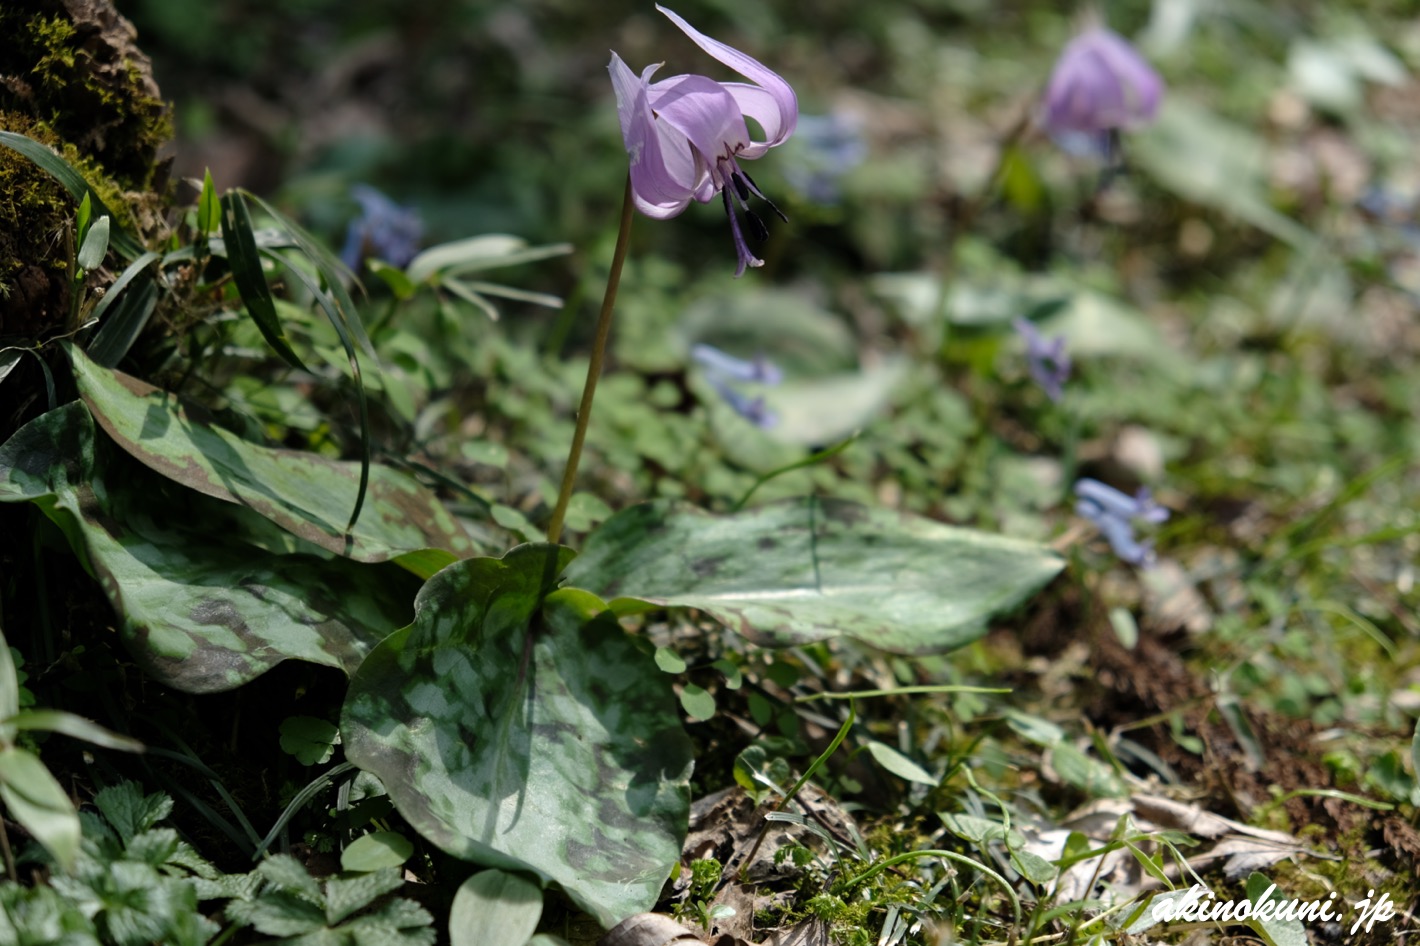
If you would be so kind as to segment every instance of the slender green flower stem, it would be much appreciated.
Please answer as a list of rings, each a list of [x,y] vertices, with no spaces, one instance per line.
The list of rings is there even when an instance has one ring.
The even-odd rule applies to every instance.
[[[563,523],[572,492],[590,418],[595,391],[603,365],[616,297],[624,262],[628,249],[633,209],[631,182],[628,174],[625,188],[618,236],[595,334],[589,367],[577,416],[574,434],[557,502],[548,526],[547,536],[550,543],[557,543],[560,539]]]

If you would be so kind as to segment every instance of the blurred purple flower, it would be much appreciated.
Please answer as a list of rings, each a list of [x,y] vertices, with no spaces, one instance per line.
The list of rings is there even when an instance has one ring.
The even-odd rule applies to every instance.
[[[1049,80],[1042,106],[1041,125],[1067,152],[1108,158],[1113,152],[1116,132],[1148,125],[1154,120],[1164,89],[1162,79],[1127,41],[1098,23],[1087,28],[1066,45]]]
[[[867,155],[868,147],[861,134],[858,122],[850,116],[835,112],[822,116],[800,115],[796,132],[800,146],[800,159],[786,168],[785,175],[793,186],[812,201],[827,205],[836,204],[840,197],[838,183],[843,176],[863,162]]]
[[[762,396],[752,398],[732,386],[731,381],[776,386],[783,380],[782,371],[760,354],[751,361],[740,359],[704,343],[697,343],[691,350],[692,359],[706,370],[706,379],[728,405],[740,416],[766,430],[778,423],[777,415],[768,408]]]
[[[1071,360],[1065,350],[1065,336],[1056,336],[1047,343],[1034,324],[1026,319],[1018,318],[1012,322],[1014,329],[1025,339],[1027,365],[1030,375],[1053,402],[1059,402],[1063,396],[1063,383],[1068,380],[1071,370]]]
[[[1149,490],[1142,487],[1133,498],[1095,479],[1084,478],[1076,482],[1074,490],[1079,499],[1075,512],[1094,523],[1109,542],[1114,552],[1121,560],[1146,568],[1153,564],[1155,556],[1151,541],[1140,542],[1134,535],[1132,521],[1136,519],[1155,524],[1168,520],[1169,511],[1153,500]]]
[[[614,51],[609,65],[624,142],[629,155],[632,190],[637,209],[653,219],[669,219],[684,211],[692,199],[705,204],[720,193],[729,219],[738,258],[737,277],[748,267],[764,265],[748,248],[734,205],[738,204],[757,240],[767,237],[767,227],[747,205],[751,194],[765,200],[778,216],[785,219],[740,167],[738,161],[757,158],[789,138],[797,126],[797,97],[786,81],[754,59],[695,30],[677,14],[657,4],[657,8],[712,57],[757,83],[718,82],[701,75],[678,75],[652,84],[650,78],[662,64],[652,64],[638,78]],[[753,118],[765,132],[766,141],[752,141],[744,118]]]
[[[773,386],[782,382],[782,373],[778,367],[761,355],[757,355],[751,362],[737,358],[707,344],[697,343],[691,349],[691,358],[713,375],[744,382],[757,383]]]
[[[351,189],[351,196],[360,205],[361,214],[350,223],[341,255],[342,261],[353,271],[365,257],[376,257],[402,269],[418,253],[423,231],[423,221],[415,209],[397,204],[379,190],[365,184],[356,184]]]

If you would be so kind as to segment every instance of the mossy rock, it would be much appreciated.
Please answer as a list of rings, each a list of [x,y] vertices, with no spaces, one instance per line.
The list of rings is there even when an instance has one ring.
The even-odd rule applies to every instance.
[[[161,196],[154,194],[158,150],[171,136],[171,119],[152,75],[151,63],[136,47],[136,32],[108,0],[33,0],[0,5],[0,129],[24,134],[55,149],[81,173],[117,216],[115,223],[140,232],[157,219]],[[69,266],[74,254],[72,224],[76,209],[68,192],[26,158],[5,148],[0,153],[0,260],[0,337],[42,339],[63,328],[71,295]]]

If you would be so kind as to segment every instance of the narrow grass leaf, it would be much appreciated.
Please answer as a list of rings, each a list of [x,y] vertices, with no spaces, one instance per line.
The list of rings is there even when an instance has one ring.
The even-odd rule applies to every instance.
[[[222,197],[221,227],[227,258],[240,296],[254,322],[263,336],[276,352],[291,366],[301,369],[306,368],[286,340],[262,266],[249,209],[241,192],[230,192]]]
[[[113,213],[76,169],[49,147],[24,135],[8,131],[0,131],[0,144],[23,155],[53,177],[78,201],[89,198],[93,211],[111,217]],[[134,236],[121,228],[114,228],[109,237],[115,250],[123,257],[130,260],[139,257],[145,250]]]

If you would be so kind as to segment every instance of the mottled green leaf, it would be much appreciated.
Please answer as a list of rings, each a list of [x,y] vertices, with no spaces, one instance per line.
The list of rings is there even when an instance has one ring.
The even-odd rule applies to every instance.
[[[9,747],[0,750],[0,799],[9,811],[9,815],[42,844],[62,867],[72,871],[78,855],[81,833],[78,814],[64,790],[40,759],[24,749]]]
[[[414,578],[394,565],[365,565],[338,558],[292,538],[246,508],[204,497],[151,472],[98,435],[87,407],[75,401],[30,422],[0,449],[0,501],[33,500],[65,533],[122,617],[120,634],[140,665],[165,684],[191,692],[208,692],[238,687],[285,659],[300,659],[353,671],[375,643],[408,620]],[[297,553],[272,554],[282,539]]]
[[[633,506],[617,514],[589,536],[583,551],[566,570],[567,582],[609,599],[619,614],[656,605],[701,608],[756,643],[783,647],[845,635],[894,653],[919,654],[959,647],[984,634],[988,618],[1017,606],[1047,583],[1062,568],[1062,561],[1043,545],[952,527],[914,516],[835,500],[805,499],[773,504],[729,516],[713,516],[692,508],[663,501]]]
[[[348,759],[380,778],[399,811],[416,830],[451,854],[493,867],[528,871],[561,885],[578,904],[607,924],[653,905],[680,849],[687,822],[690,746],[677,718],[668,680],[624,632],[600,600],[585,592],[566,589],[547,594],[572,552],[555,546],[525,544],[500,559],[476,558],[454,564],[427,582],[416,600],[416,620],[378,645],[352,679],[341,724]]]
[[[361,562],[381,562],[430,547],[448,552],[443,564],[473,551],[472,544],[449,513],[428,489],[403,473],[383,466],[372,466],[367,510],[349,535],[344,530],[358,491],[361,464],[327,459],[308,452],[269,448],[251,443],[212,423],[199,407],[127,375],[99,367],[76,348],[68,348],[79,389],[99,424],[123,449],[163,476],[205,495],[246,506],[304,540],[329,551]],[[399,559],[429,566],[425,558]]]
[[[449,918],[449,933],[451,946],[483,946],[494,943],[522,946],[535,931],[542,912],[543,896],[537,886],[516,875],[497,870],[485,870],[474,875],[462,884],[455,896]]]

